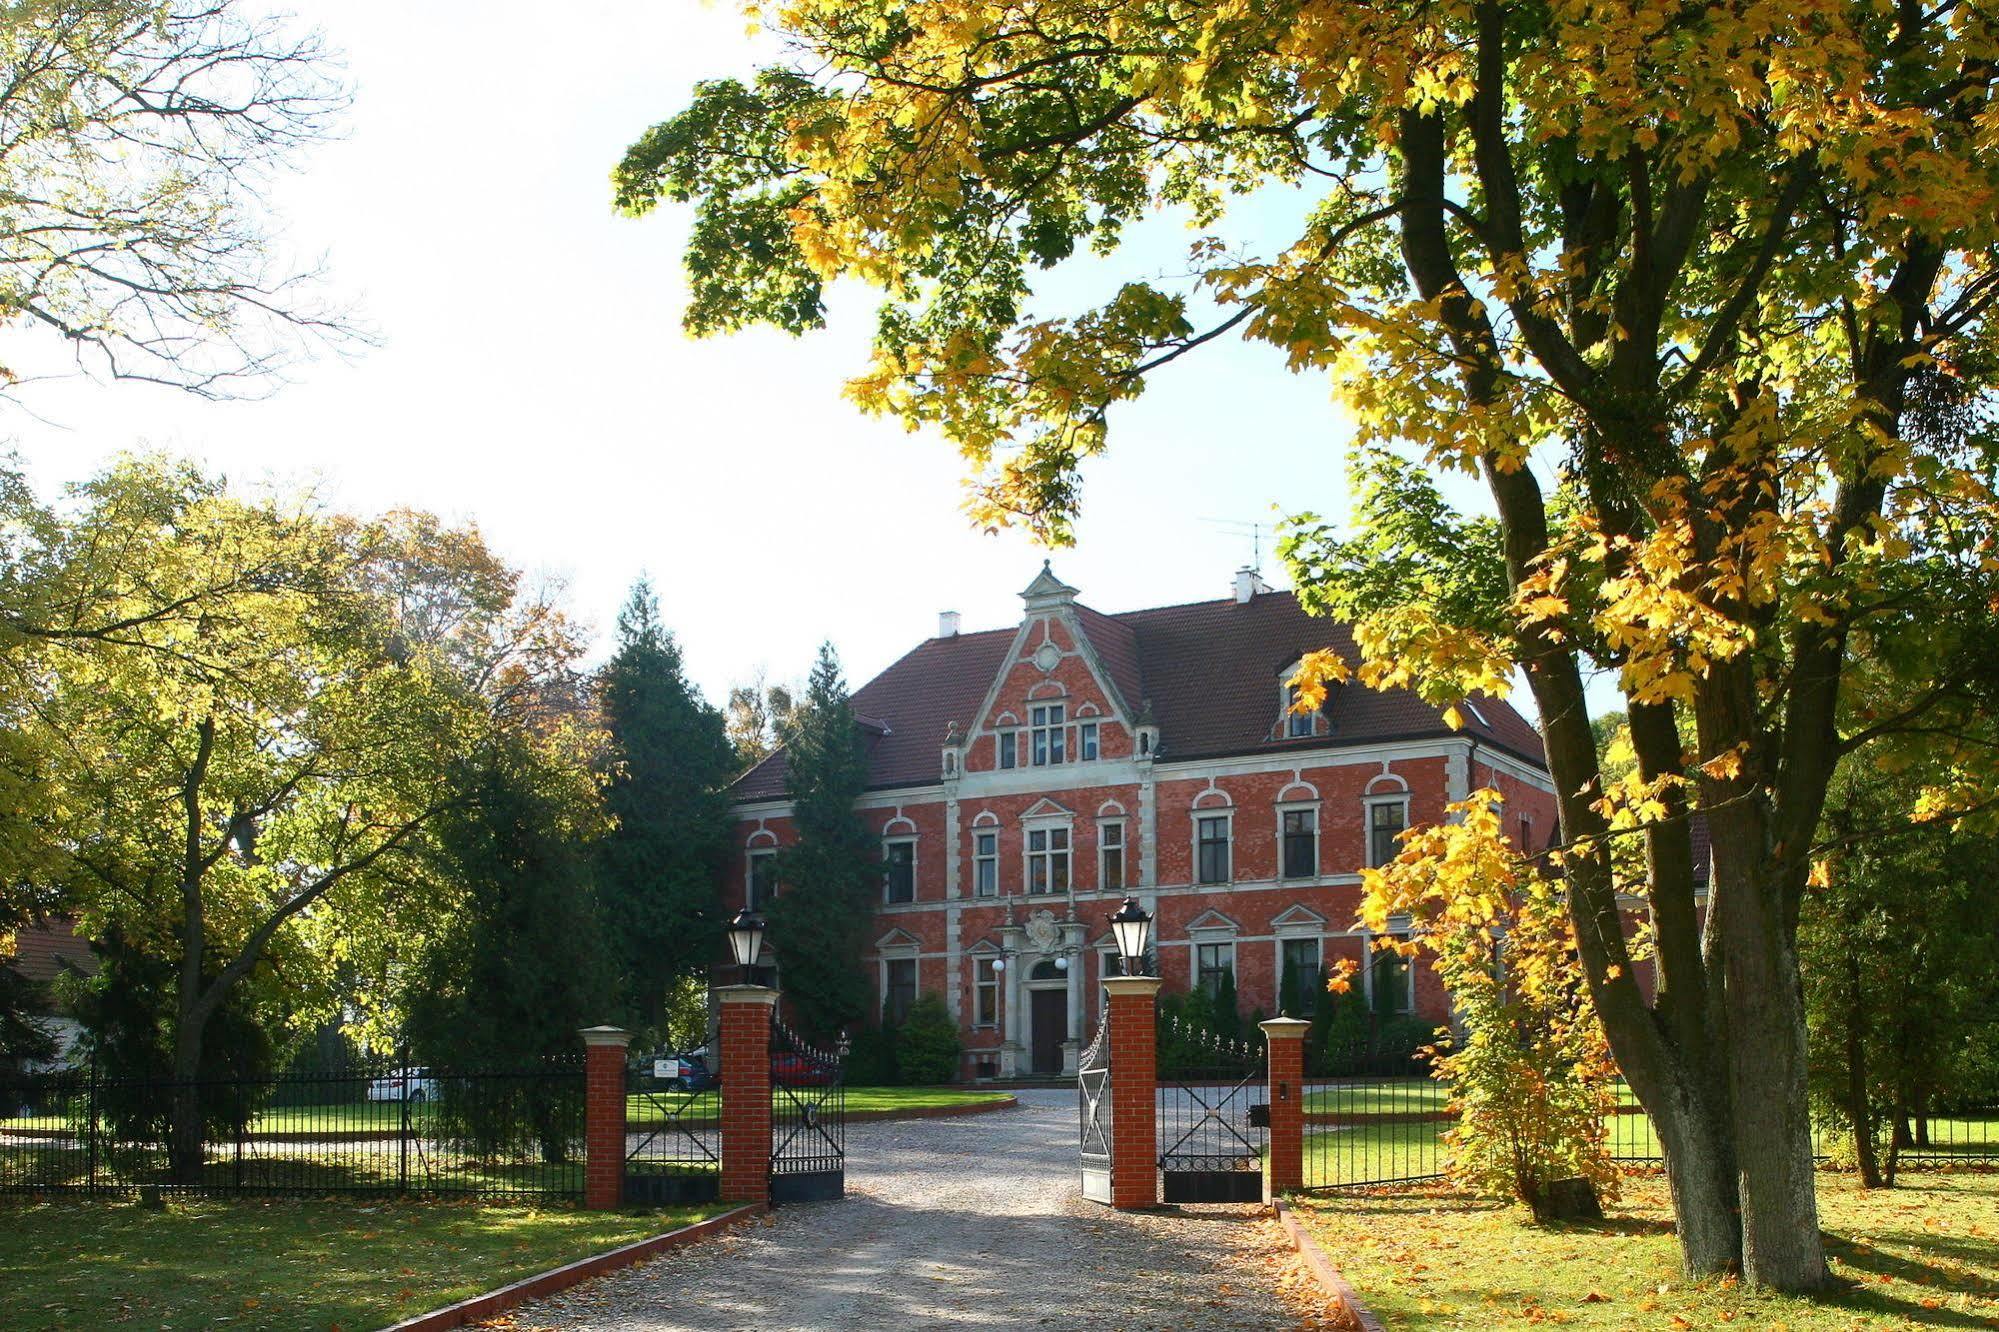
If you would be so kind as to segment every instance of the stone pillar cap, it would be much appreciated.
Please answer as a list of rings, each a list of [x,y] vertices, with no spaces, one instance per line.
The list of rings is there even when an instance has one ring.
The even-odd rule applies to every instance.
[[[1308,1021],[1287,1017],[1280,1017],[1262,1022],[1260,1026],[1268,1039],[1300,1039],[1306,1034],[1311,1025]]]
[[[720,1003],[757,1003],[767,1005],[775,1005],[779,993],[775,988],[753,985],[732,985],[713,988],[712,992]]]
[[[579,1030],[580,1034],[586,1046],[613,1046],[622,1048],[628,1045],[633,1035],[628,1031],[614,1026],[599,1025]]]
[[[1140,995],[1156,995],[1163,983],[1163,978],[1154,976],[1116,976],[1102,978],[1100,982],[1113,997],[1123,994]]]

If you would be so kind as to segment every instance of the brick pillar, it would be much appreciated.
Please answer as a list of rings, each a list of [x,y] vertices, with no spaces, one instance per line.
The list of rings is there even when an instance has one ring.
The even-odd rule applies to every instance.
[[[765,1202],[769,1198],[771,1141],[770,1031],[778,991],[761,986],[739,985],[718,988],[715,993],[720,1003],[720,1064],[722,1088],[722,1173],[720,1199],[727,1202]]]
[[[1108,995],[1108,1010],[1112,1127],[1111,1200],[1114,1207],[1125,1210],[1153,1207],[1158,1201],[1158,1147],[1156,1137],[1157,1052],[1155,1008],[1159,977],[1105,977],[1102,983]]]
[[[1270,1190],[1273,1195],[1303,1188],[1303,1064],[1304,1040],[1311,1023],[1297,1019],[1281,1017],[1260,1024],[1266,1039],[1269,1117],[1268,1165]]]
[[[626,1155],[626,1052],[631,1033],[611,1026],[595,1026],[579,1032],[586,1046],[585,1073],[585,1208],[610,1211],[622,1205],[624,1163]]]

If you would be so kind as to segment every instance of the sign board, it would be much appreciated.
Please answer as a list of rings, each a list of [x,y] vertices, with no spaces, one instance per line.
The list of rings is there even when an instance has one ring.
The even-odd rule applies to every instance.
[[[676,1058],[656,1058],[653,1062],[653,1078],[660,1080],[671,1080],[681,1076],[680,1060]]]

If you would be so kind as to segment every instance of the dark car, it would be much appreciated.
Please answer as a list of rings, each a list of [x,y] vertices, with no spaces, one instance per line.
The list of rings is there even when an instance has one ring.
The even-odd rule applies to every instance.
[[[695,1092],[706,1091],[719,1085],[718,1079],[709,1067],[703,1055],[697,1052],[688,1052],[677,1055],[661,1055],[646,1064],[645,1068],[665,1088],[676,1091]],[[657,1073],[663,1063],[670,1070],[666,1076],[660,1078]]]
[[[771,1058],[771,1076],[773,1083],[791,1086],[819,1086],[831,1084],[837,1077],[837,1066],[798,1053],[774,1053]]]

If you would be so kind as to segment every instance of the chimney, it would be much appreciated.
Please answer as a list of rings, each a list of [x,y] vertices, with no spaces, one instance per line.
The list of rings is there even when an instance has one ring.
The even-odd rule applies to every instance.
[[[1247,604],[1257,595],[1274,592],[1275,588],[1265,582],[1257,569],[1252,566],[1241,566],[1234,575],[1234,599],[1239,604]]]
[[[961,620],[960,612],[955,611],[942,611],[939,615],[937,638],[950,638],[958,636],[960,632]]]

